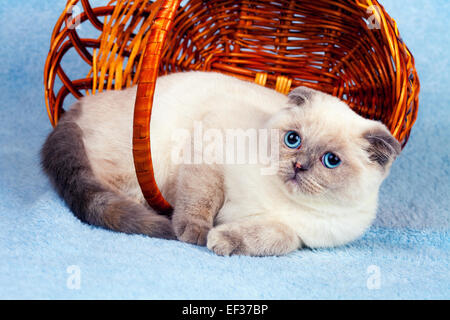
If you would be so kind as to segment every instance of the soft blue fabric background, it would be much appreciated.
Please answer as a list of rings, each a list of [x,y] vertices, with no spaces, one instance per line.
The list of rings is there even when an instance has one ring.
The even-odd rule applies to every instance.
[[[450,40],[448,30],[450,2],[445,0],[382,0],[388,12],[396,19],[403,38],[415,56],[421,84],[419,117],[408,144],[381,190],[378,218],[372,228],[359,240],[347,246],[326,250],[302,250],[283,257],[252,258],[248,257],[219,258],[206,249],[177,242],[116,233],[88,226],[78,221],[59,198],[39,169],[37,152],[51,128],[45,110],[42,77],[43,66],[48,50],[51,30],[65,4],[65,0],[39,1],[0,0],[0,120],[0,298],[66,298],[239,299],[364,298],[450,298],[449,251],[449,137],[450,133],[449,60]],[[81,271],[81,288],[73,291],[67,287],[67,266],[78,265]],[[379,290],[369,290],[366,283],[370,275],[366,269],[371,265],[379,266],[381,281]],[[78,71],[79,62],[69,58],[68,69]]]

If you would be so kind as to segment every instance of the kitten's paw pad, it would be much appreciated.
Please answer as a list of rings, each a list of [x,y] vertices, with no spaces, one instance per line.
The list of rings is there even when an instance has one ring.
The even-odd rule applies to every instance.
[[[207,238],[207,248],[219,255],[224,256],[228,256],[238,254],[244,254],[244,248],[241,237],[228,230],[222,230],[215,228],[210,231]]]
[[[206,244],[207,235],[211,227],[206,223],[199,223],[186,221],[181,223],[177,223],[175,227],[175,232],[177,236],[178,240],[185,242],[202,246],[205,246]]]

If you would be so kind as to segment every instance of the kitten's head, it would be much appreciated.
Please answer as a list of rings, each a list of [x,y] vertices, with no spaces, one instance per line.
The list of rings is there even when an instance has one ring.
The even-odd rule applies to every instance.
[[[269,122],[269,127],[280,130],[280,160],[278,174],[285,190],[289,196],[299,201],[314,198],[333,203],[340,202],[349,204],[370,195],[377,195],[380,184],[387,175],[394,158],[402,151],[399,143],[382,123],[364,118],[355,113],[343,102],[337,98],[305,87],[299,87],[290,92],[288,107],[275,114]]]

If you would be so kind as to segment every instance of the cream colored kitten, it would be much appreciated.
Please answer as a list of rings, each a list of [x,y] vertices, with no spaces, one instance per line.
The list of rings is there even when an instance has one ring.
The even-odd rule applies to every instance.
[[[43,167],[76,216],[85,222],[119,231],[166,238],[177,238],[186,242],[203,245],[221,255],[241,254],[250,255],[281,255],[302,247],[326,247],[344,244],[360,236],[375,218],[379,186],[388,174],[392,162],[400,152],[400,145],[382,123],[361,118],[340,100],[324,93],[302,87],[296,88],[287,96],[261,86],[216,73],[190,72],[160,77],[157,82],[151,124],[152,155],[156,181],[163,195],[175,207],[171,218],[157,214],[145,202],[136,179],[132,155],[133,112],[136,88],[107,92],[83,98],[68,111],[46,141],[42,151]],[[227,160],[231,149],[213,144],[212,150],[224,152],[224,162],[215,154],[216,161],[205,161],[204,150],[198,149],[199,126],[205,135],[210,134],[220,141],[230,129],[268,134],[258,136],[260,151],[272,153],[271,174],[267,163],[246,161],[236,164]],[[181,145],[184,155],[175,161]],[[252,142],[250,138],[244,145],[250,149]]]

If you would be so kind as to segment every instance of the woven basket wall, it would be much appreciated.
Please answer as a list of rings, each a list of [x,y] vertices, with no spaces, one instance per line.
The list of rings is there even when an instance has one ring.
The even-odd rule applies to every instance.
[[[64,100],[70,94],[77,98],[105,90],[125,88],[138,83],[138,92],[135,105],[133,151],[137,176],[144,195],[151,206],[160,211],[170,210],[170,206],[163,198],[155,182],[151,160],[149,127],[155,82],[159,75],[189,70],[218,71],[267,86],[287,94],[291,88],[303,85],[335,95],[345,101],[357,112],[366,118],[382,120],[404,147],[407,141],[418,112],[419,80],[415,69],[413,56],[401,39],[395,22],[376,0],[303,0],[268,1],[264,0],[191,0],[181,6],[181,0],[115,0],[98,7],[92,7],[88,0],[69,0],[53,31],[50,49],[44,72],[45,97],[50,121],[54,127],[62,113]],[[71,80],[61,65],[64,56],[74,49],[86,65],[86,76]],[[88,25],[98,30],[98,39],[79,36],[79,30]],[[62,83],[57,91],[55,83]]]

